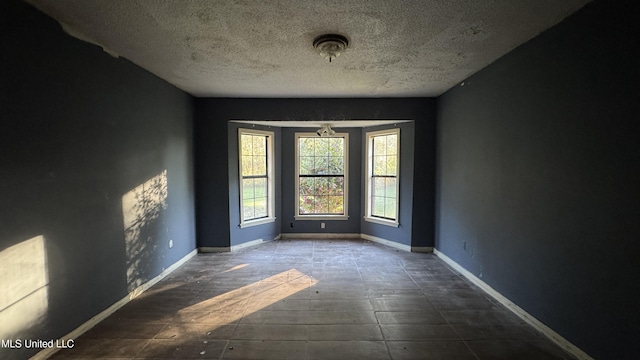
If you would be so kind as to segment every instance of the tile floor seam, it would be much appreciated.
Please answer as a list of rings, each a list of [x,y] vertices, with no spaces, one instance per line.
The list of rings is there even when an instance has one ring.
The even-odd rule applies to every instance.
[[[144,346],[137,352],[136,352],[135,356],[132,357],[135,358],[142,354],[147,347],[151,342],[154,339],[147,339]]]

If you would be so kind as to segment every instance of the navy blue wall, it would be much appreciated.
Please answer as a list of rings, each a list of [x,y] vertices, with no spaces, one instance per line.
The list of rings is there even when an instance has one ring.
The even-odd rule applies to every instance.
[[[240,99],[210,98],[195,100],[196,181],[197,197],[196,203],[198,247],[229,247],[231,243],[229,211],[229,174],[220,172],[229,169],[229,135],[227,126],[228,120],[285,120],[327,122],[336,122],[340,120],[387,120],[392,119],[413,120],[415,134],[419,134],[421,140],[415,142],[414,152],[420,155],[409,161],[413,161],[414,177],[406,176],[406,181],[412,180],[413,209],[410,230],[398,237],[388,239],[408,244],[411,240],[413,246],[433,246],[435,207],[434,203],[435,173],[435,99],[423,98],[383,99]],[[314,222],[297,221],[292,230],[289,226],[293,212],[286,209],[289,176],[282,176],[282,232],[317,232],[319,225]],[[326,232],[357,231],[357,225],[337,221],[327,227]],[[287,136],[287,130],[282,131],[282,147],[287,147],[286,141],[294,139]],[[359,134],[350,141],[362,141]],[[251,236],[240,240],[251,241]],[[360,198],[354,207],[359,208]],[[356,193],[361,194],[360,188]]]
[[[487,67],[438,99],[437,232],[436,247],[528,312],[592,356],[599,359],[636,359],[640,351],[638,339],[639,307],[636,294],[640,292],[639,256],[640,252],[640,134],[638,127],[640,112],[640,65],[640,38],[636,35],[640,12],[637,2],[595,1],[556,26]]]
[[[33,262],[44,262],[47,284],[37,292],[45,295],[34,302],[42,308],[33,308],[28,296],[0,311],[0,332],[3,338],[53,339],[61,337],[125,296],[132,288],[150,279],[195,249],[195,238],[192,148],[192,97],[123,59],[112,58],[97,47],[84,43],[64,34],[57,23],[24,2],[10,0],[0,3],[0,33],[4,55],[1,60],[2,78],[0,82],[0,200],[0,253],[17,251],[32,238],[41,239],[47,259],[33,259],[35,253],[21,254]],[[140,202],[128,203],[122,201],[136,199],[133,190],[151,179],[159,180],[158,206],[143,207]],[[0,349],[1,359],[24,359],[36,351],[24,348],[20,350]],[[29,283],[32,273],[27,271],[0,285],[3,294],[14,290],[16,281]],[[19,326],[3,317],[17,307],[23,326]],[[16,268],[6,262],[0,263],[0,271],[11,274]],[[136,224],[125,229],[126,222]],[[174,246],[170,249],[168,240],[173,240]],[[138,196],[150,195],[137,191]]]

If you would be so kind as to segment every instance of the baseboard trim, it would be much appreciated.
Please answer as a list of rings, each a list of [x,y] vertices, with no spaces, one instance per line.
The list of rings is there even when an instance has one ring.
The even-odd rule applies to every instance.
[[[331,239],[335,240],[340,239],[359,239],[361,236],[361,234],[355,233],[281,233],[280,236],[281,239],[289,240],[292,239]]]
[[[158,275],[152,279],[133,290],[124,297],[109,307],[93,317],[66,335],[60,338],[64,340],[75,339],[83,334],[114,313],[119,309],[132,300],[157,283],[197,254],[197,250],[193,250],[185,256],[164,270]],[[60,349],[54,348],[45,349],[39,352],[30,358],[30,360],[42,360],[47,359],[56,353]]]
[[[363,239],[382,244],[388,246],[396,248],[404,251],[411,252],[412,249],[410,245],[403,244],[392,241],[374,236],[367,234],[360,234],[360,237]]]
[[[420,253],[433,253],[434,251],[434,247],[413,247],[412,245],[411,250],[411,252]]]
[[[269,240],[265,240],[261,238],[259,239],[253,240],[251,241],[236,245],[231,246],[230,250],[231,252],[250,247],[262,244],[271,241]]]
[[[433,249],[435,255],[436,255],[466,278],[500,303],[530,325],[539,331],[563,349],[573,355],[580,360],[594,360],[589,355],[570,342],[521,308],[463,267],[440,251]]]
[[[229,252],[231,251],[231,247],[198,247],[198,252],[203,253],[216,253]]]

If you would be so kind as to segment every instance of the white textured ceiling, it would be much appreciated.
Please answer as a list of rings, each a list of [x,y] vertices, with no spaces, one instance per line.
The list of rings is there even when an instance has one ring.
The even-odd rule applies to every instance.
[[[26,0],[60,22],[70,34],[101,46],[110,53],[126,58],[189,93],[200,97],[394,97],[437,96],[582,7],[590,0],[290,0],[283,1],[209,0]],[[331,63],[318,55],[312,47],[313,38],[324,33],[344,34],[350,41],[348,49]]]

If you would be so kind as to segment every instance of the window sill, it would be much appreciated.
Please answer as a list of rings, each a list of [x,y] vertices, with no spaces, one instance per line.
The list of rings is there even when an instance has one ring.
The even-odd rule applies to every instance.
[[[393,227],[399,227],[399,222],[394,220],[389,220],[372,217],[366,217],[365,215],[364,219],[365,221],[374,223],[388,226]]]
[[[259,225],[275,222],[276,218],[262,218],[264,219],[253,220],[244,222],[239,225],[240,228],[246,228]]]
[[[298,215],[294,216],[295,220],[301,220],[299,221],[310,220],[326,220],[324,221],[333,220],[348,220],[350,216],[346,215]]]

